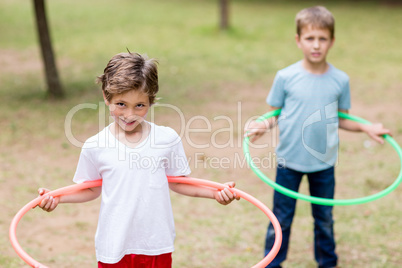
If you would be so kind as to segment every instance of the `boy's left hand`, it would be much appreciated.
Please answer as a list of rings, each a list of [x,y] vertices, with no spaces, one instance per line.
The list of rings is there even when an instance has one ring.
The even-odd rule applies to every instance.
[[[214,194],[216,201],[223,205],[226,205],[231,203],[234,199],[238,200],[241,198],[235,194],[237,193],[233,193],[228,189],[235,187],[235,182],[229,182],[224,184],[228,186],[222,190],[218,191],[217,190]]]
[[[369,137],[381,144],[385,143],[381,136],[386,134],[391,135],[391,131],[388,129],[384,128],[382,124],[380,123],[375,123],[377,124],[368,125],[364,125],[363,127],[363,131],[366,132]]]

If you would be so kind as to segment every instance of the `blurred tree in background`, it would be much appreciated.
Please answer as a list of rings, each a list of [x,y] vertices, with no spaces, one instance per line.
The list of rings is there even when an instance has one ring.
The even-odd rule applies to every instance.
[[[223,30],[227,30],[229,27],[229,0],[219,0],[220,2],[220,29]]]
[[[35,19],[37,30],[41,51],[43,62],[45,69],[45,73],[47,85],[47,91],[50,98],[64,98],[64,92],[60,82],[54,56],[46,15],[45,0],[33,0],[34,7],[35,11]]]

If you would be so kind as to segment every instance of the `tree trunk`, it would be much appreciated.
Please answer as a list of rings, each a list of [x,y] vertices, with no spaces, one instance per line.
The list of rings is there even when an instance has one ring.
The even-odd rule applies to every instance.
[[[33,0],[34,4],[36,19],[37,30],[41,48],[42,58],[44,63],[46,79],[48,88],[47,90],[49,97],[54,98],[63,98],[64,94],[59,78],[57,68],[55,62],[49,31],[46,15],[45,5],[44,0]]]
[[[230,0],[219,0],[220,2],[220,29],[223,30],[227,30],[229,26],[229,12],[228,1]]]

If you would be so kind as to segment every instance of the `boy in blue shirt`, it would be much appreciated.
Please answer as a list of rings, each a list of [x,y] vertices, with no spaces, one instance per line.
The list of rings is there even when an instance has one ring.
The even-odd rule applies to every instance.
[[[254,141],[278,123],[280,133],[278,146],[276,150],[278,158],[284,159],[277,168],[276,183],[294,191],[298,191],[302,176],[306,174],[308,178],[310,194],[317,197],[333,199],[335,186],[334,167],[337,161],[338,141],[338,127],[349,131],[364,132],[379,143],[383,143],[381,135],[390,134],[389,130],[384,128],[381,124],[366,125],[338,118],[338,111],[347,113],[351,106],[350,100],[349,77],[342,71],[337,69],[326,61],[326,57],[334,42],[334,19],[331,13],[325,7],[317,6],[301,10],[296,16],[296,23],[297,27],[296,40],[297,45],[302,51],[304,56],[302,60],[279,71],[276,76],[267,100],[271,110],[282,109],[280,118],[273,118],[260,122],[252,121],[245,129],[245,135]],[[314,253],[319,268],[336,267],[337,261],[333,228],[332,206],[328,206],[312,204],[312,213],[314,220]],[[281,248],[277,256],[267,267],[279,267],[286,258],[288,247],[291,227],[296,205],[296,200],[274,191],[273,212],[281,223],[283,238]],[[266,237],[265,254],[268,254],[274,243],[275,235],[272,224],[269,225]]]

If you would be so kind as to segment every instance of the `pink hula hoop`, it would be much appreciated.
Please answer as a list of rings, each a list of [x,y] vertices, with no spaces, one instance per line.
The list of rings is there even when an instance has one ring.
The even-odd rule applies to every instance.
[[[68,194],[77,191],[88,188],[100,186],[102,185],[102,179],[90,181],[84,183],[66,186],[47,193],[32,200],[21,209],[18,212],[14,217],[11,223],[9,231],[9,237],[12,245],[19,257],[32,267],[39,268],[44,268],[47,267],[34,259],[24,251],[17,240],[16,233],[17,226],[22,217],[31,209],[35,207],[47,196],[52,196],[54,197]],[[236,188],[230,188],[231,191],[254,205],[264,212],[274,226],[275,234],[275,242],[270,252],[259,262],[251,268],[262,268],[269,264],[276,256],[280,248],[282,241],[282,233],[280,225],[276,217],[262,202],[250,195]],[[174,177],[168,176],[168,181],[170,182],[191,184],[194,185],[214,188],[218,190],[225,189],[226,185],[206,180],[187,177]]]

